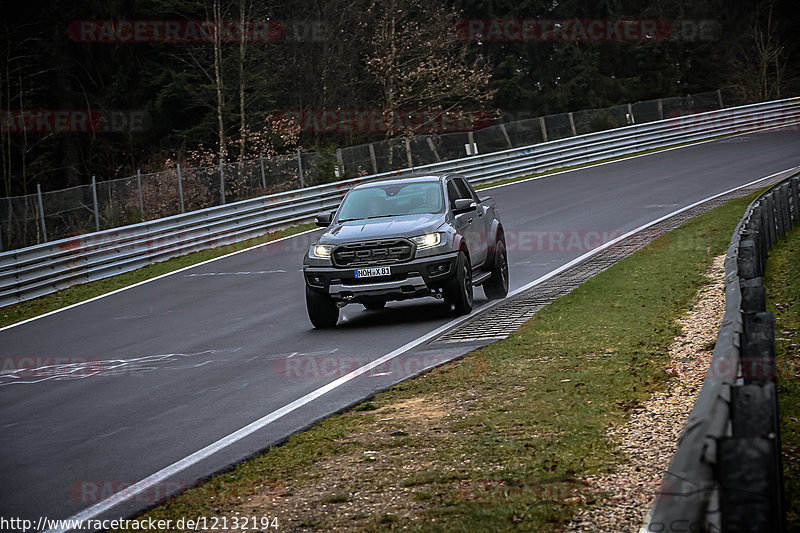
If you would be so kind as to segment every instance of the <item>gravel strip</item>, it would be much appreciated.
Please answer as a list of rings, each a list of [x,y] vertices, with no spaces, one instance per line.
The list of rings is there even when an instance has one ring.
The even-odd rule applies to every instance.
[[[592,489],[596,497],[565,529],[570,532],[636,532],[642,527],[664,475],[677,448],[677,441],[693,407],[711,361],[713,349],[724,312],[724,254],[715,259],[707,274],[709,282],[698,294],[695,302],[688,314],[679,321],[683,333],[675,338],[669,349],[670,363],[667,371],[675,377],[666,390],[655,393],[648,401],[634,409],[627,425],[609,430],[609,437],[618,443],[618,449],[629,459],[612,474],[600,476],[588,476],[583,479]]]

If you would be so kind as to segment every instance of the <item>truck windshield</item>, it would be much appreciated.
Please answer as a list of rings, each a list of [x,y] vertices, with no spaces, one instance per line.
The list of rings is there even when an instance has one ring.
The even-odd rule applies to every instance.
[[[442,212],[444,206],[442,190],[440,182],[419,182],[404,184],[385,184],[355,189],[348,194],[343,202],[339,216],[338,222],[362,219]]]

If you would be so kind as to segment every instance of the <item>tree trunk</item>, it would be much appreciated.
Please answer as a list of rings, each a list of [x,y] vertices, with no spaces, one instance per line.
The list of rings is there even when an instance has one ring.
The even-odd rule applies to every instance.
[[[60,135],[61,144],[62,164],[68,186],[73,186],[78,185],[82,182],[79,170],[81,165],[80,149],[75,134]],[[58,103],[59,109],[69,110],[70,109],[77,109],[73,98],[72,85],[70,77],[69,66],[65,59],[59,59],[55,65],[57,85],[59,87],[58,96]],[[27,190],[27,183],[24,184]],[[24,174],[22,179],[25,180]]]
[[[221,72],[221,63],[222,57],[220,28],[222,20],[221,13],[220,0],[214,0],[213,7],[214,19],[216,30],[214,34],[214,57],[215,79],[217,102],[217,114],[219,141],[219,159],[224,160],[227,155],[227,148],[225,138],[223,111],[224,102],[222,89],[223,83]]]
[[[11,182],[12,162],[12,156],[11,137],[5,128],[0,128],[0,142],[2,145],[2,155],[3,177],[4,188],[6,197],[12,196]],[[12,105],[10,105],[11,99],[10,93],[11,87],[9,54],[10,44],[9,42],[6,53],[6,67],[3,73],[3,82],[0,86],[0,108],[10,110]]]
[[[240,0],[240,17],[239,40],[239,97],[240,119],[240,132],[239,171],[241,174],[244,159],[246,146],[246,135],[245,98],[244,63],[245,59],[246,47],[244,27],[245,23],[245,0]]]

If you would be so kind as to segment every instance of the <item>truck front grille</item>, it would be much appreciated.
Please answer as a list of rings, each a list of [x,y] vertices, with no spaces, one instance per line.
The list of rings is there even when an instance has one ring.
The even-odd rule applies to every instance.
[[[411,259],[413,252],[413,245],[410,241],[403,239],[393,239],[389,240],[368,241],[339,245],[333,251],[333,261],[336,266],[343,267],[386,265],[407,261]]]

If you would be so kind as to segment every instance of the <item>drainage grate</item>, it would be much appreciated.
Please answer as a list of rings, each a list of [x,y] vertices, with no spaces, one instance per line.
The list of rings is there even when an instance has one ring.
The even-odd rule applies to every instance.
[[[478,313],[468,321],[438,337],[433,343],[452,343],[481,340],[497,340],[506,338],[534,315],[538,311],[559,297],[567,294],[593,276],[605,270],[617,262],[640,249],[656,238],[676,228],[685,222],[730,200],[747,196],[769,185],[769,183],[763,182],[757,185],[744,188],[709,201],[674,216],[626,238],[615,245],[595,255],[552,278],[490,309]]]

